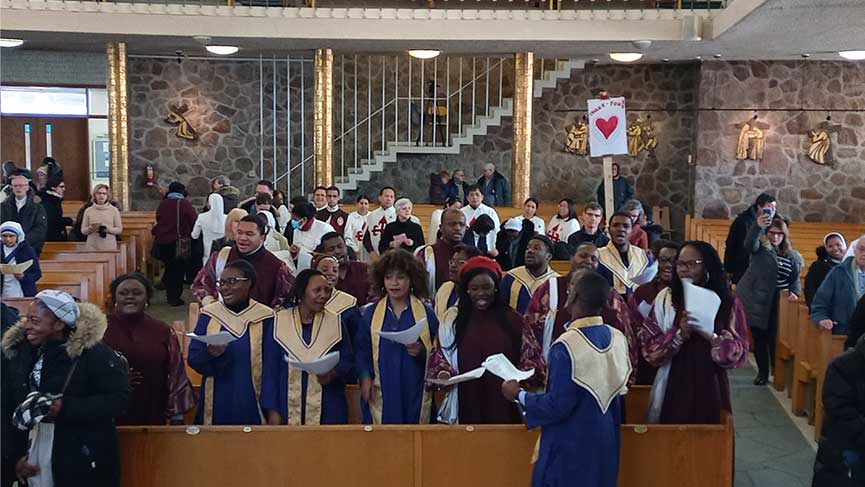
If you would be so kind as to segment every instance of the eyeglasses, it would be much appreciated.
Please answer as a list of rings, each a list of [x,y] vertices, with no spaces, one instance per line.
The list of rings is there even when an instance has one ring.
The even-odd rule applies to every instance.
[[[216,281],[216,285],[220,287],[229,286],[233,286],[240,282],[247,281],[251,279],[242,277],[240,278],[231,278],[221,279]]]
[[[703,264],[703,261],[701,260],[686,261],[678,260],[676,264],[678,268],[679,267],[680,267],[688,269],[693,269],[697,267],[698,265]]]
[[[676,266],[677,261],[677,257],[659,257],[658,260],[659,263],[671,263]]]
[[[767,235],[772,236],[784,236],[784,233],[780,231],[767,231]]]

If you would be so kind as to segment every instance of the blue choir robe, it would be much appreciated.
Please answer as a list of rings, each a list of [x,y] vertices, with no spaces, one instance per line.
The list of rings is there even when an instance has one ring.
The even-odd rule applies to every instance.
[[[357,345],[358,333],[362,320],[360,309],[357,305],[358,302],[356,297],[334,288],[332,296],[325,305],[325,309],[340,316],[342,324],[346,328],[353,352],[357,349]],[[354,364],[349,374],[345,379],[347,383],[353,384],[357,382],[357,370],[360,368],[358,364]],[[358,357],[355,352],[355,359]]]
[[[447,281],[437,290],[434,300],[434,310],[437,317],[441,321],[449,308],[456,306],[459,296],[458,290],[454,281]]]
[[[249,307],[236,314],[219,301],[210,304],[202,308],[195,329],[195,335],[212,335],[225,330],[237,339],[229,343],[223,355],[215,358],[209,355],[206,344],[194,339],[189,345],[188,364],[203,376],[195,424],[214,425],[236,425],[261,424],[265,423],[260,401],[263,368],[272,361],[266,356],[271,347],[266,346],[267,340],[272,340],[273,320],[273,310],[262,304],[250,299]]]
[[[657,273],[658,265],[649,252],[630,244],[627,253],[627,265],[611,240],[606,246],[598,249],[599,263],[599,273],[605,275],[613,288],[621,295],[629,295],[638,287],[651,281]],[[605,271],[600,273],[601,267]]]
[[[620,443],[621,409],[620,396],[627,392],[627,380],[631,370],[627,341],[624,335],[595,316],[573,321],[551,348],[549,360],[549,379],[545,393],[527,393],[521,398],[526,424],[529,428],[542,427],[538,455],[535,463],[532,482],[532,487],[551,486],[572,487],[577,479],[580,486],[591,487],[616,487],[618,474]]]
[[[546,271],[540,276],[535,278],[524,265],[513,269],[506,273],[502,279],[499,287],[501,298],[506,302],[521,315],[524,315],[528,309],[529,304],[534,293],[540,286],[552,278],[559,277],[559,274],[548,267]]]
[[[274,362],[267,370],[263,380],[261,397],[262,407],[279,411],[285,424],[295,425],[347,424],[348,412],[345,390],[346,379],[351,376],[354,365],[354,356],[347,329],[340,316],[325,309],[316,314],[311,324],[302,324],[298,307],[277,311],[273,326],[273,339],[269,345],[275,347],[275,352],[268,354]],[[339,360],[335,368],[337,376],[328,384],[322,385],[308,373],[289,364],[288,359],[301,362],[312,362],[332,352],[340,352]]]
[[[368,377],[373,379],[372,404],[363,404],[364,422],[378,424],[429,424],[432,420],[432,395],[425,389],[425,375],[433,340],[438,330],[438,321],[433,310],[419,299],[411,295],[409,306],[398,316],[393,312],[389,298],[385,297],[366,308],[363,314],[363,323],[358,334],[358,362],[362,367],[359,373],[361,378]],[[419,319],[427,318],[427,324],[419,338],[425,349],[417,358],[409,356],[405,346],[380,337],[380,331],[401,331],[412,327]]]

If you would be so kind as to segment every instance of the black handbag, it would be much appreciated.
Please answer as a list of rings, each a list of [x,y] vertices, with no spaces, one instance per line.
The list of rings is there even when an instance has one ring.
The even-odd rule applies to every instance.
[[[192,251],[192,239],[188,236],[185,237],[181,235],[180,228],[180,199],[177,199],[177,206],[176,220],[177,228],[177,237],[175,249],[175,259],[180,260],[187,260],[190,258]]]

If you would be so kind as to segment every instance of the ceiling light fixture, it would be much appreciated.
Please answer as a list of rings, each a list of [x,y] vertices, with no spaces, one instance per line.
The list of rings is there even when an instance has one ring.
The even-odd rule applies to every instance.
[[[614,52],[609,54],[609,57],[613,60],[618,62],[627,63],[634,62],[639,60],[643,57],[642,53],[625,52],[621,53]]]
[[[849,60],[865,60],[865,50],[848,50],[846,51],[839,51],[838,54],[842,57]]]
[[[408,54],[412,57],[420,59],[431,59],[436,57],[440,55],[441,51],[436,50],[413,49],[408,51]]]
[[[0,48],[11,48],[20,47],[25,42],[21,39],[5,38],[0,38]]]
[[[220,55],[231,55],[236,53],[240,50],[237,46],[219,45],[207,45],[205,47],[207,51],[213,54]]]

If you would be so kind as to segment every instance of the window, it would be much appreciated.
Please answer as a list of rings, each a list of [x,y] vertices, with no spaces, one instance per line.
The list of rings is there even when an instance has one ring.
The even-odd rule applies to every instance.
[[[1,86],[0,91],[0,111],[4,114],[54,115],[69,116],[88,116],[88,90],[83,88],[37,87],[11,86]]]

